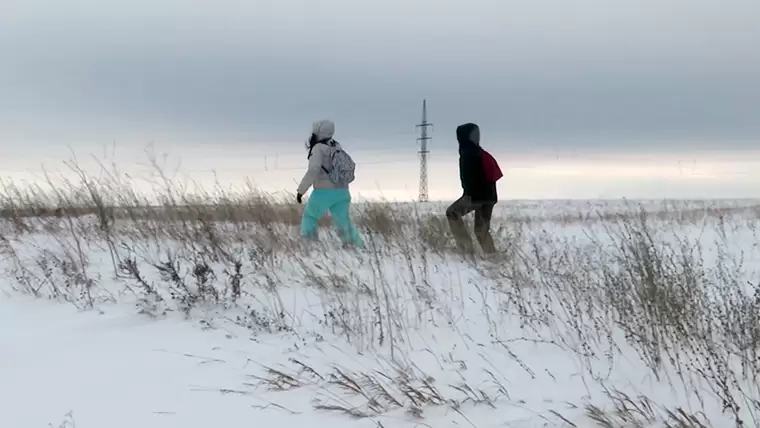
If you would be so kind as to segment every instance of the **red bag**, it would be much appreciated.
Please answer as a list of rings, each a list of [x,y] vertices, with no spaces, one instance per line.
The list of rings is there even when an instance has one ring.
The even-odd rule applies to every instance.
[[[503,177],[503,173],[495,158],[491,154],[482,148],[482,159],[483,169],[485,176],[486,180],[490,183],[494,183]]]

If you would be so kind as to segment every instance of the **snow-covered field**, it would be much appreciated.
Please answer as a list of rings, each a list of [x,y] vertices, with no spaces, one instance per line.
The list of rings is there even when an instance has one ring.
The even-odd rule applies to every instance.
[[[342,249],[326,231],[319,246],[302,246],[292,219],[299,207],[246,206],[249,215],[212,215],[200,210],[172,217],[165,213],[130,215],[93,207],[94,214],[79,216],[12,217],[3,223],[1,248],[4,276],[0,293],[0,427],[183,428],[275,426],[332,427],[702,427],[760,426],[760,292],[757,201],[521,202],[501,202],[492,230],[502,254],[495,258],[456,255],[439,205],[372,204],[355,207],[369,248],[365,251]]]

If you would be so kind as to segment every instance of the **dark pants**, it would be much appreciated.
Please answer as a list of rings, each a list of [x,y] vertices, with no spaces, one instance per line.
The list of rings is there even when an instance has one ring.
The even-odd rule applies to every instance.
[[[463,196],[453,203],[446,211],[446,215],[452,231],[456,240],[458,248],[465,251],[473,251],[473,244],[462,217],[472,212],[475,212],[474,232],[479,243],[484,252],[491,253],[495,251],[495,247],[490,232],[490,223],[495,203],[472,202],[469,197]]]

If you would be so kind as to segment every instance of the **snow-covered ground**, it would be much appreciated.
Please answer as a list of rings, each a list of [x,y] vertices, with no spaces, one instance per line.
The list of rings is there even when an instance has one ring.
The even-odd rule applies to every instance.
[[[94,217],[29,220],[23,226],[8,224],[0,248],[5,276],[0,296],[0,427],[35,427],[120,428],[293,426],[316,427],[511,427],[578,426],[647,427],[672,426],[734,426],[738,416],[746,426],[758,426],[760,392],[757,380],[760,303],[754,298],[760,276],[756,203],[749,201],[643,203],[648,210],[689,213],[673,217],[652,216],[642,222],[635,207],[616,202],[504,203],[493,226],[502,253],[496,259],[466,258],[454,254],[439,215],[428,219],[426,213],[441,211],[434,204],[420,208],[415,220],[371,233],[365,229],[368,251],[342,249],[325,233],[321,246],[301,246],[295,229],[283,225],[118,222],[105,233]],[[612,219],[609,214],[633,211],[627,219]],[[606,213],[605,221],[587,220]]]

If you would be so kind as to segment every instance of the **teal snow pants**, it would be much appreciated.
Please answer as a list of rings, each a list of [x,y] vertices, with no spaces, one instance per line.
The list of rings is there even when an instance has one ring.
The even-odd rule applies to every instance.
[[[317,239],[318,224],[318,220],[329,211],[333,222],[344,244],[349,244],[360,248],[364,248],[364,243],[358,232],[351,221],[350,214],[351,195],[348,189],[314,189],[311,194],[304,210],[301,226],[301,236],[308,239]]]

